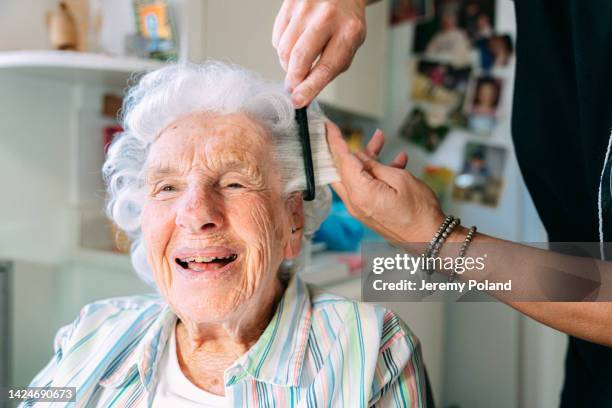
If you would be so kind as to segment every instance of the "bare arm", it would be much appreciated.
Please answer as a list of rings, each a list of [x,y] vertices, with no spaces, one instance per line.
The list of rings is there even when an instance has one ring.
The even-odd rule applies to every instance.
[[[612,303],[580,301],[565,302],[553,300],[569,298],[579,300],[593,293],[593,289],[588,283],[599,283],[598,292],[599,298],[612,299],[610,295],[612,268],[609,262],[604,262],[590,258],[570,256],[551,251],[546,251],[484,235],[478,233],[469,249],[469,256],[475,257],[487,254],[486,269],[481,273],[467,272],[459,279],[463,281],[471,279],[481,280],[487,278],[497,281],[512,280],[514,290],[507,292],[487,292],[491,295],[520,312],[552,328],[579,338],[603,345],[612,346]],[[449,237],[451,242],[459,243],[463,241],[467,232],[466,228],[461,228]],[[456,256],[456,247],[451,247],[443,255]],[[549,296],[553,301],[520,301],[520,299],[544,299]],[[586,282],[586,287],[580,284]]]
[[[488,292],[493,296],[524,314],[555,329],[592,342],[612,346],[612,302],[549,302],[517,301],[517,299],[546,299],[551,285],[566,282],[594,282],[599,284],[599,295],[612,299],[610,279],[612,268],[609,262],[596,261],[590,258],[574,257],[511,242],[477,233],[469,249],[469,257],[487,256],[486,268],[482,271],[467,271],[458,278],[462,281],[492,279],[496,281],[513,280],[512,292]],[[328,141],[342,180],[331,185],[346,205],[349,212],[392,243],[405,247],[409,252],[420,253],[432,237],[444,218],[434,194],[427,186],[404,169],[407,163],[407,156],[401,152],[389,166],[379,163],[376,159],[384,143],[382,132],[375,133],[364,151],[356,154],[350,152],[337,127],[328,122]],[[449,243],[442,247],[441,257],[457,257],[457,247],[465,238],[467,230],[461,227],[448,238]],[[570,283],[557,289],[562,290],[581,288]],[[567,294],[561,293],[560,297],[581,295],[580,290]]]

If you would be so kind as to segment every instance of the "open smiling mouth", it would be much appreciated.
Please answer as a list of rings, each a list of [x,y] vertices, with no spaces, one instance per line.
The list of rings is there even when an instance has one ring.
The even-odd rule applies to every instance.
[[[235,261],[237,258],[237,253],[222,257],[195,257],[177,258],[175,259],[176,263],[184,269],[187,269],[198,272],[215,271],[223,268]]]

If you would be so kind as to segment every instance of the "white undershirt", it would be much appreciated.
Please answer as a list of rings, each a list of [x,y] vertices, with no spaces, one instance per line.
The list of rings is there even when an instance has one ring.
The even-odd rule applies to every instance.
[[[183,407],[187,408],[196,407],[212,408],[227,407],[227,401],[226,397],[213,394],[197,387],[184,375],[179,365],[178,360],[176,346],[176,326],[174,326],[165,348],[158,367],[159,380],[156,388],[152,408]]]

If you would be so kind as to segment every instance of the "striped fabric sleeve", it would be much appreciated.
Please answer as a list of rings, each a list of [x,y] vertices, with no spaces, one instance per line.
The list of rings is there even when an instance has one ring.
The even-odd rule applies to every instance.
[[[74,323],[67,325],[60,328],[55,337],[54,344],[54,353],[50,361],[36,376],[32,381],[30,385],[32,387],[46,387],[53,379],[53,374],[62,358],[64,347],[72,332],[74,327]]]
[[[62,358],[63,350],[67,340],[70,336],[74,328],[76,322],[62,327],[57,333],[54,340],[54,353],[50,361],[34,378],[30,383],[28,387],[46,387],[50,386],[54,378],[55,372]],[[18,406],[18,408],[24,408],[33,407],[34,401],[32,400],[27,400]]]
[[[372,389],[372,396],[369,402],[369,407],[380,408],[402,407],[407,408],[426,407],[425,377],[420,344],[418,340],[403,321],[392,312],[387,310],[384,321],[378,360]]]

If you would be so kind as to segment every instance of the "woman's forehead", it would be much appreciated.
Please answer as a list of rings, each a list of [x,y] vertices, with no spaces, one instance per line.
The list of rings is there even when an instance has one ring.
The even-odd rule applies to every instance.
[[[259,167],[264,163],[269,163],[271,149],[269,137],[264,127],[243,114],[230,114],[222,115],[214,114],[196,113],[184,117],[174,122],[166,128],[152,146],[148,159],[148,167],[172,164],[176,160],[181,167],[187,162],[205,164],[212,167],[222,167],[226,164],[236,165],[241,162],[248,167]]]
[[[208,138],[217,136],[221,136],[233,138],[244,138],[247,143],[250,139],[256,143],[262,142],[267,137],[267,133],[264,127],[256,121],[241,113],[221,114],[198,112],[186,115],[174,121],[161,132],[158,141],[170,139],[185,138]]]
[[[243,156],[243,152],[249,152],[257,157],[259,152],[263,153],[270,144],[269,136],[263,126],[243,114],[229,114],[193,113],[177,120],[167,127],[153,144],[150,153],[154,156],[160,153],[180,153],[186,150],[193,150],[193,153],[201,152],[208,155],[213,153],[222,154],[229,154],[235,156]]]

